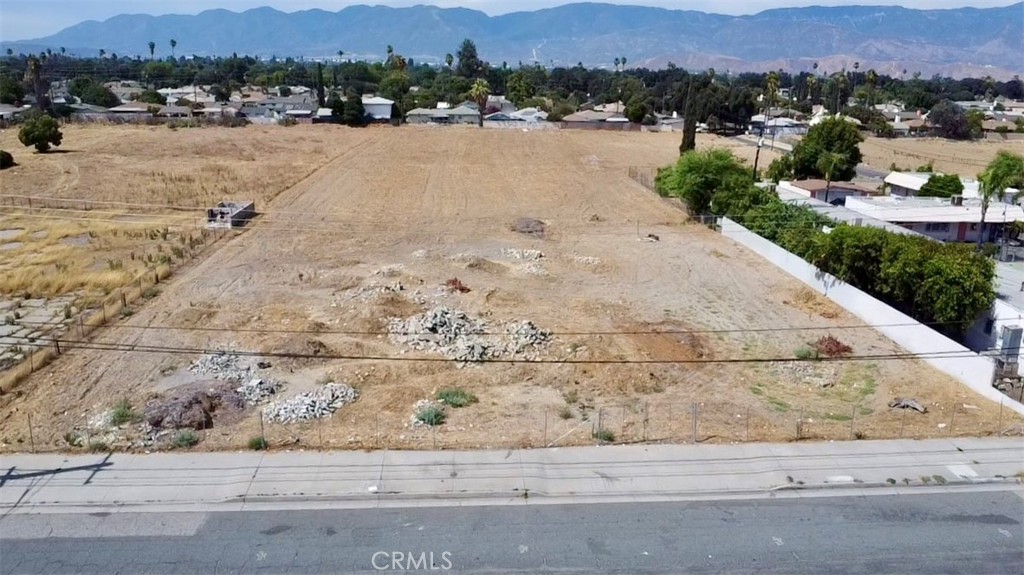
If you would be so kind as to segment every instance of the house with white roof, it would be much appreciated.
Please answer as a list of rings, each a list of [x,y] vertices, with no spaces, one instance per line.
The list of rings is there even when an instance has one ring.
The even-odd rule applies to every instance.
[[[984,232],[981,231],[981,200],[958,197],[948,198],[906,197],[893,195],[876,197],[846,197],[845,207],[875,219],[897,225],[940,241],[955,242],[976,242],[983,232],[983,242],[993,242],[1002,236],[1003,229],[1015,221],[1024,221],[1024,209],[1016,205],[997,202],[991,202],[985,216]]]
[[[392,109],[395,102],[383,97],[368,95],[362,95],[362,102],[366,115],[372,118],[376,121],[390,121],[392,114]]]
[[[921,189],[935,173],[929,172],[892,172],[883,180],[891,195],[905,197],[914,197],[918,195]],[[980,181],[960,177],[964,189],[961,194],[964,199],[980,199]],[[1012,203],[1019,192],[1016,188],[1007,188],[1004,193],[1004,200]]]

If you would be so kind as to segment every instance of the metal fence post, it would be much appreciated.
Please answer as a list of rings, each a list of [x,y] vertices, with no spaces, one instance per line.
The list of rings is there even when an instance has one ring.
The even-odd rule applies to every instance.
[[[745,426],[745,434],[744,441],[749,443],[749,434],[750,414],[750,410],[749,405],[746,409]]]
[[[1003,401],[1001,398],[1000,405],[999,414],[997,422],[996,435],[1001,436],[1002,434],[1002,428],[1001,424],[1003,413]]]
[[[950,437],[953,433],[953,427],[955,418],[956,410],[956,403],[954,402],[952,407],[952,411],[949,424],[949,430],[948,434]]]
[[[853,405],[851,408],[850,431],[850,439],[852,440],[855,434],[854,429],[857,405]]]
[[[696,402],[691,403],[692,435],[692,439],[693,443],[697,443],[698,437],[698,407]]]
[[[647,442],[647,430],[649,413],[648,412],[648,404],[645,400],[644,405],[644,410],[643,427],[642,438],[643,442]]]
[[[31,415],[29,412],[27,415],[30,440],[31,452],[35,454],[36,448],[35,450],[34,434]]]
[[[796,439],[800,441],[802,434],[802,426],[803,412],[802,407],[799,412],[798,419],[796,423]]]
[[[901,412],[901,416],[900,429],[899,438],[902,439],[904,434],[904,430],[906,413],[906,409],[902,409]]]

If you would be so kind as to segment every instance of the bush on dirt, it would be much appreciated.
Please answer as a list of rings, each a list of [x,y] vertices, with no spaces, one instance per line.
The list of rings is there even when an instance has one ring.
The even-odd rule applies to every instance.
[[[117,427],[130,423],[138,421],[141,419],[140,415],[135,411],[130,403],[126,400],[120,400],[115,406],[110,415],[110,425]]]
[[[435,406],[431,405],[420,409],[416,414],[416,419],[426,425],[433,426],[438,426],[443,424],[447,418],[443,407]]]
[[[833,358],[844,357],[852,353],[853,348],[831,335],[827,335],[820,338],[814,342],[813,347],[817,355]]]
[[[592,437],[600,442],[605,443],[610,443],[615,441],[615,434],[611,430],[601,427],[594,430],[592,434]]]
[[[256,451],[266,450],[269,446],[269,444],[265,438],[261,436],[256,436],[251,438],[248,442],[248,449]]]
[[[187,430],[182,430],[175,434],[171,442],[172,448],[179,449],[192,447],[199,443],[199,437],[194,431],[185,429]]]
[[[461,408],[478,402],[478,398],[475,395],[460,388],[453,388],[439,391],[435,396],[438,401],[454,408]]]
[[[16,164],[14,161],[13,156],[8,152],[4,150],[0,150],[0,169],[6,169],[15,166]]]

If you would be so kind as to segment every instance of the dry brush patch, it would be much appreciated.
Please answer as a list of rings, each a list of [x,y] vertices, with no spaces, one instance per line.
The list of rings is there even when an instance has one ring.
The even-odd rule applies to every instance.
[[[889,139],[869,137],[860,145],[864,162],[880,170],[887,170],[894,164],[903,171],[912,171],[918,167],[931,163],[936,171],[974,179],[995,157],[999,150],[1009,150],[1020,154],[1024,153],[1024,140],[990,141],[955,141],[936,138],[907,138]]]

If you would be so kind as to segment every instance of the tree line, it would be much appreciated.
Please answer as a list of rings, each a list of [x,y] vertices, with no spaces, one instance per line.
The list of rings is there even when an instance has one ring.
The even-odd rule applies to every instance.
[[[897,77],[862,69],[857,62],[850,69],[824,70],[816,64],[810,72],[731,73],[713,70],[687,71],[673,64],[658,70],[628,66],[628,57],[619,57],[613,70],[583,66],[547,67],[533,62],[493,63],[480,58],[475,42],[466,39],[437,66],[401,56],[400,50],[388,45],[385,60],[372,62],[346,59],[343,49],[330,59],[313,61],[288,57],[263,59],[245,55],[210,57],[175,55],[176,42],[168,42],[172,55],[156,59],[156,42],[148,43],[150,58],[121,56],[100,50],[95,57],[71,57],[61,50],[28,55],[9,52],[0,61],[0,103],[20,103],[29,93],[46,103],[51,81],[73,82],[81,94],[73,94],[98,105],[112,101],[101,85],[111,81],[137,81],[146,87],[146,91],[197,84],[210,86],[216,99],[226,100],[231,92],[250,85],[269,91],[281,86],[310,86],[323,106],[332,94],[376,93],[395,101],[400,111],[474,98],[469,94],[478,80],[485,82],[489,94],[504,95],[518,106],[543,107],[556,121],[588,102],[596,104],[623,102],[625,115],[633,122],[653,121],[653,113],[681,113],[688,119],[715,127],[741,126],[768,104],[784,106],[807,112],[815,103],[824,105],[832,112],[843,111],[852,96],[865,111],[875,104],[899,99],[912,109],[930,110],[941,102],[999,97],[1024,100],[1024,86],[1018,77],[1005,82],[986,78],[956,79],[902,72]]]

